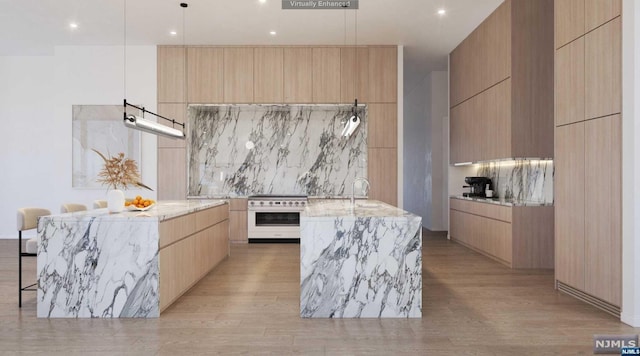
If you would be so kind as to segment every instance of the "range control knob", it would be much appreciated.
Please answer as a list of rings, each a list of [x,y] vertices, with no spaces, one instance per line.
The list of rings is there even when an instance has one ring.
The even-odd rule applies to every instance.
[[[264,205],[264,202],[262,201],[261,200],[260,205]]]
[[[304,201],[300,203],[302,204],[300,205],[303,205],[304,207],[305,203]]]
[[[273,205],[273,201],[271,201],[270,200],[269,205]]]

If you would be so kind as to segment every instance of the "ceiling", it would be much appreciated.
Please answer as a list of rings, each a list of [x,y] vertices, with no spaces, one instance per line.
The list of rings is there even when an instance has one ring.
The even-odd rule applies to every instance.
[[[52,55],[55,45],[124,45],[143,45],[173,44],[218,45],[340,45],[356,43],[355,33],[357,16],[357,44],[396,44],[405,46],[405,65],[423,72],[446,69],[446,55],[504,0],[360,0],[360,10],[281,10],[281,0],[266,0],[265,4],[257,0],[183,0],[190,5],[184,12],[176,0],[0,0],[0,55]],[[441,7],[447,11],[443,17],[436,13]],[[69,22],[77,22],[78,28],[70,29]],[[174,36],[169,34],[173,29],[179,33]],[[276,31],[278,35],[270,36],[269,31]]]

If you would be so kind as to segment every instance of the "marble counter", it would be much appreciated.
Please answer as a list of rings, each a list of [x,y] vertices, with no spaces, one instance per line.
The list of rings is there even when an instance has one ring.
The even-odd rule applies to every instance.
[[[312,200],[301,214],[301,238],[300,242],[301,264],[301,284],[300,313],[303,318],[357,318],[364,317],[383,318],[387,317],[418,318],[422,317],[422,247],[421,218],[403,210],[378,201],[360,200],[353,209],[349,200]]]
[[[467,200],[482,203],[498,205],[507,206],[553,206],[553,203],[542,202],[538,201],[533,201],[512,199],[496,198],[467,197],[459,196],[450,196],[450,198],[463,200]]]
[[[160,234],[159,226],[162,221],[225,204],[225,200],[207,201],[164,201],[147,211],[128,211],[110,215],[106,209],[47,216],[40,218],[38,223],[37,290],[37,317],[70,317],[74,318],[117,317],[159,317],[159,267],[158,258]]]

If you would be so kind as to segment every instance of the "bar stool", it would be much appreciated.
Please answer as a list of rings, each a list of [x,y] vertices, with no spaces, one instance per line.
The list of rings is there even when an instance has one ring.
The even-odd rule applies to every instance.
[[[17,225],[19,241],[19,308],[21,308],[22,302],[22,292],[27,290],[34,291],[38,289],[31,289],[38,283],[34,283],[25,287],[22,286],[22,257],[37,257],[37,237],[31,238],[26,242],[26,252],[23,252],[22,247],[22,231],[31,230],[37,228],[38,218],[42,216],[51,215],[50,210],[39,208],[20,208],[17,212]]]
[[[87,209],[86,205],[72,203],[68,203],[66,204],[62,204],[60,209],[61,213],[69,213],[81,211],[86,211]]]
[[[107,208],[107,201],[105,200],[95,200],[93,203],[93,208],[96,209]]]

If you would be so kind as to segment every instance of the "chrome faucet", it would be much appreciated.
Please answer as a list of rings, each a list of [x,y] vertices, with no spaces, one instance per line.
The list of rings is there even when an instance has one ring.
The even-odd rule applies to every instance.
[[[366,195],[367,195],[370,188],[370,183],[367,178],[361,177],[356,177],[352,183],[351,205],[353,208],[355,205],[355,184],[357,181],[361,181],[365,182],[367,187],[365,196]]]

